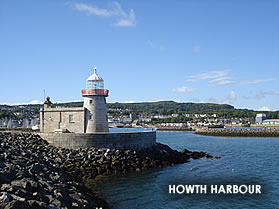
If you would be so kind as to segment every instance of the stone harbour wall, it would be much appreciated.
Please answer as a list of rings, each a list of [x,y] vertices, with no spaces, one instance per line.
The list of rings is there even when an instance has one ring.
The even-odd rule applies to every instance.
[[[54,146],[73,149],[93,147],[98,148],[122,149],[139,149],[149,147],[156,143],[156,131],[145,131],[141,132],[133,132],[111,133],[40,133],[40,136]]]
[[[211,128],[213,129],[202,128],[198,128],[196,129],[195,130],[195,134],[205,135],[214,136],[222,136],[241,137],[279,137],[279,128],[271,128],[251,129],[219,129]]]

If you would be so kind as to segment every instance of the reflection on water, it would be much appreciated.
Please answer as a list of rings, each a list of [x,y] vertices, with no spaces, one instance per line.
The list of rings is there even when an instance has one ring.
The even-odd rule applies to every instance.
[[[222,157],[221,159],[208,160],[204,159],[198,160],[192,160],[188,163],[178,165],[161,169],[156,169],[149,171],[111,177],[107,177],[100,179],[90,186],[99,191],[103,198],[108,199],[115,208],[218,208],[274,208],[278,207],[279,201],[279,154],[278,150],[279,146],[279,138],[221,137],[206,136],[194,135],[193,132],[183,132],[157,131],[157,141],[166,144],[175,149],[181,150],[185,148],[194,151],[205,151]],[[261,195],[178,195],[168,194],[168,184],[261,184],[263,188]]]

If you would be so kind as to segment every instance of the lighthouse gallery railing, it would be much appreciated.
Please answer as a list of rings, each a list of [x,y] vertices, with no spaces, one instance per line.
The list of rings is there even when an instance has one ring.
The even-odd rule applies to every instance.
[[[108,96],[109,90],[105,89],[82,89],[81,91],[83,96],[88,95],[99,95]]]

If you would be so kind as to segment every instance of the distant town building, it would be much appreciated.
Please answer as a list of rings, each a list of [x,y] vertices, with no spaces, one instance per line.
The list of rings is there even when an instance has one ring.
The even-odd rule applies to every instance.
[[[132,118],[128,117],[130,118],[121,118],[120,117],[119,122],[127,123],[131,123],[132,122]],[[133,121],[134,121],[134,120],[133,119]]]
[[[14,120],[13,119],[9,119],[8,123],[7,124],[7,128],[10,129],[14,128],[15,127]]]
[[[267,119],[263,121],[262,124],[265,125],[279,125],[279,119]]]
[[[152,119],[147,117],[143,118],[141,118],[139,119],[143,122],[151,122]]]
[[[30,128],[30,120],[29,122],[28,118],[25,118],[23,121],[23,125],[22,123],[23,128]]]
[[[130,113],[129,117],[131,118],[131,121],[137,120],[138,119],[136,114],[134,113]]]
[[[160,126],[173,127],[185,127],[188,125],[185,123],[161,123]]]
[[[162,119],[169,118],[169,116],[167,115],[156,115],[151,118],[155,118]]]
[[[255,122],[257,123],[261,123],[265,120],[267,119],[266,116],[266,114],[262,113],[260,113],[256,115]]]
[[[36,126],[40,124],[40,118],[33,118],[32,117],[30,126],[33,127],[31,126]]]

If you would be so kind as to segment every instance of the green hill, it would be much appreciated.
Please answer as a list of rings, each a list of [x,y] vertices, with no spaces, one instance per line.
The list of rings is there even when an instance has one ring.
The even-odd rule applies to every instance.
[[[220,117],[233,118],[246,118],[244,117],[254,118],[257,113],[265,113],[268,118],[272,119],[279,118],[279,111],[257,111],[245,109],[236,109],[231,105],[225,104],[203,103],[180,103],[172,101],[161,101],[157,102],[151,102],[129,103],[108,103],[109,113],[115,113],[116,111],[122,114],[127,114],[131,112],[138,114],[140,113],[151,114],[159,114],[163,115],[176,114],[174,113],[181,114],[189,113],[194,114],[216,114]],[[63,103],[57,104],[60,106],[77,107],[81,107],[83,104],[83,102],[73,102],[69,103]]]
[[[223,104],[219,105],[220,104],[202,103],[179,103],[172,101],[161,101],[159,102],[154,102],[132,103],[112,103],[108,104],[108,108],[115,109],[123,109],[121,110],[129,109],[130,111],[138,113],[139,112],[162,114],[187,113],[206,113],[212,111],[212,112],[220,110],[225,110],[234,109],[234,107],[230,105]]]
[[[152,102],[130,103],[108,103],[108,109],[109,113],[128,114],[132,112],[137,114],[141,113],[148,114],[159,114],[164,115],[175,114],[183,114],[187,113],[196,114],[216,114],[220,117],[233,118],[237,117],[240,118],[251,117],[249,118],[255,117],[257,113],[265,113],[268,118],[272,119],[279,118],[279,111],[257,111],[245,109],[237,109],[230,105],[224,104],[202,103],[179,103],[172,101],[160,101],[158,102]],[[39,108],[43,105],[18,105],[16,106],[0,105],[0,117],[10,116],[13,112],[18,111],[32,111],[36,114],[40,113],[39,112]],[[83,102],[81,101],[79,102],[59,103],[54,105],[60,106],[69,107],[83,107]]]

